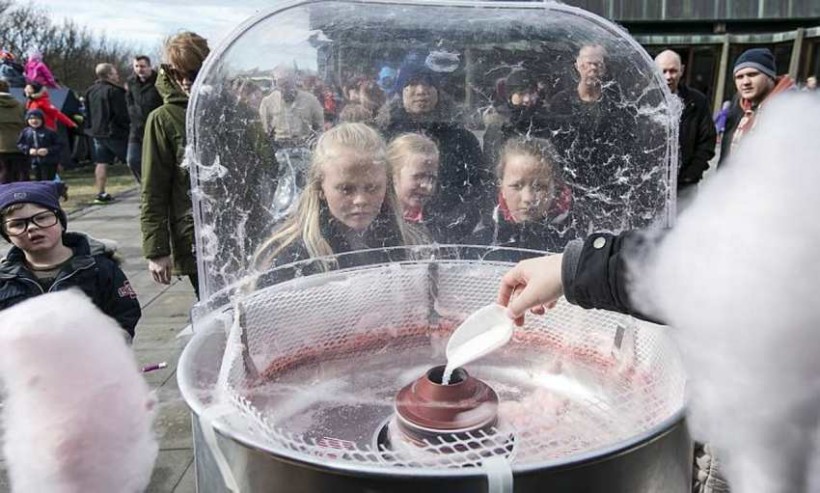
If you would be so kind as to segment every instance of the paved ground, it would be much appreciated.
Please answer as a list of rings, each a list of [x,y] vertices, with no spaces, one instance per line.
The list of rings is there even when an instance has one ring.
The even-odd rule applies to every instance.
[[[119,196],[117,201],[109,205],[89,207],[69,217],[69,230],[87,233],[95,237],[118,241],[120,254],[124,260],[122,267],[140,298],[143,314],[136,331],[134,349],[141,365],[167,361],[169,367],[146,375],[147,382],[157,391],[160,405],[155,425],[160,445],[160,451],[148,492],[160,493],[189,493],[195,491],[190,419],[187,407],[181,398],[176,382],[176,362],[187,339],[179,338],[178,334],[189,322],[189,311],[195,299],[188,279],[176,280],[169,286],[157,285],[151,279],[140,250],[139,209],[138,193],[135,189]],[[11,491],[4,473],[0,477],[0,492]],[[0,239],[0,247],[4,252],[7,247]]]

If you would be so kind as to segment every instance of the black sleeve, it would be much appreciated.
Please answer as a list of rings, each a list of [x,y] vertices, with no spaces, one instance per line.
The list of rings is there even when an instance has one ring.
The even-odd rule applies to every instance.
[[[562,263],[562,279],[566,299],[571,303],[589,309],[600,309],[625,313],[648,321],[659,322],[655,316],[642,312],[633,302],[630,292],[630,277],[629,266],[631,262],[639,262],[646,257],[647,249],[651,249],[658,240],[650,239],[643,231],[632,231],[617,235],[598,233],[590,235],[583,243],[579,240],[570,243],[565,251]]]
[[[135,334],[135,328],[141,316],[141,308],[136,294],[122,270],[111,259],[98,257],[98,262],[106,264],[100,268],[108,273],[109,283],[102,283],[108,287],[103,294],[104,312],[116,320],[121,327],[133,338]]]
[[[24,128],[20,133],[17,142],[17,147],[28,159],[31,145],[28,128]]]
[[[126,99],[127,111],[130,121],[137,121],[141,119],[141,108],[136,102],[133,95],[133,88],[129,86],[126,86],[126,90],[125,99]]]
[[[117,127],[128,129],[130,126],[130,120],[128,112],[128,107],[126,101],[126,94],[125,90],[115,90],[113,92],[111,104],[112,114],[112,118]]]
[[[699,109],[697,124],[697,132],[694,150],[690,164],[687,170],[684,170],[687,179],[691,181],[699,181],[703,173],[709,168],[709,161],[715,156],[716,140],[717,136],[715,126],[710,115],[707,107],[703,104]]]

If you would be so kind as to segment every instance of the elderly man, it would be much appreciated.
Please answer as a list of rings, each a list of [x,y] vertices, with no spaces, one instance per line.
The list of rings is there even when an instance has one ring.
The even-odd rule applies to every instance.
[[[738,145],[746,134],[754,130],[757,122],[757,118],[768,100],[779,93],[792,89],[795,85],[793,80],[787,75],[777,76],[775,59],[771,51],[765,48],[753,48],[742,53],[735,62],[733,73],[738,95],[737,103],[731,109],[727,119],[726,128],[722,142],[720,158],[720,164],[723,165],[728,157]]]
[[[567,182],[573,188],[574,210],[579,230],[586,231],[589,227],[619,229],[629,213],[628,196],[640,181],[640,177],[629,174],[635,166],[635,159],[646,159],[644,149],[638,149],[639,119],[636,111],[622,93],[619,84],[608,78],[607,53],[603,45],[587,44],[580,48],[574,64],[578,77],[577,85],[555,94],[548,105],[552,129],[549,137],[563,157]]]
[[[716,130],[713,123],[706,97],[698,91],[685,85],[681,80],[685,69],[680,57],[675,51],[665,50],[655,57],[655,64],[661,72],[671,92],[679,97],[683,103],[683,109],[680,120],[679,145],[679,162],[677,186],[679,196],[698,183],[709,166],[709,160],[715,156],[716,136]]]
[[[278,147],[297,147],[303,145],[311,138],[322,131],[324,123],[324,114],[322,106],[316,97],[308,92],[297,88],[297,76],[292,69],[285,67],[276,67],[273,74],[276,89],[269,95],[262,100],[259,110],[265,132],[272,137]]]
[[[434,72],[422,62],[411,60],[402,65],[398,72],[395,97],[384,105],[377,118],[377,123],[388,139],[407,132],[426,134],[438,144],[440,156],[439,179],[439,189],[428,208],[435,217],[426,223],[437,241],[458,242],[468,235],[479,220],[479,203],[490,198],[493,185],[492,173],[486,168],[478,139],[460,122],[459,114],[450,98],[440,89],[440,73]]]
[[[124,88],[119,85],[120,79],[116,68],[111,63],[101,63],[96,66],[97,81],[86,91],[85,97],[89,126],[89,133],[93,140],[93,157],[96,164],[95,173],[95,183],[98,193],[93,203],[100,204],[106,204],[112,201],[113,197],[105,191],[107,179],[107,166],[114,163],[115,159],[119,159],[122,163],[127,163],[127,150],[130,122]]]

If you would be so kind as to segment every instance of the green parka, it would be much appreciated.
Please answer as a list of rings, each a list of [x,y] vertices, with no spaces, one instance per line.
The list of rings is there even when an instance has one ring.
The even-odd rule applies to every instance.
[[[143,255],[149,259],[172,255],[175,275],[196,275],[196,260],[194,246],[194,225],[190,192],[190,179],[187,167],[182,167],[186,142],[185,117],[189,98],[164,69],[160,69],[156,83],[156,88],[163,99],[164,104],[150,113],[146,121],[142,157],[141,227],[143,240]]]
[[[0,93],[0,153],[18,153],[17,145],[17,140],[22,129],[26,127],[24,116],[25,112],[25,106],[8,93]]]

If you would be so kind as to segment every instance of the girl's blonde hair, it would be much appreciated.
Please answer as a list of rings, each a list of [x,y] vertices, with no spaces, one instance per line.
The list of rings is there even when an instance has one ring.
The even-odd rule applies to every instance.
[[[407,162],[408,157],[414,155],[421,155],[439,160],[439,149],[435,142],[431,139],[423,135],[416,133],[405,133],[393,139],[389,144],[387,148],[387,158],[393,177],[396,177]]]
[[[498,184],[503,180],[506,164],[509,158],[514,155],[521,155],[530,156],[536,159],[545,169],[549,173],[550,177],[553,182],[557,179],[557,172],[559,164],[559,157],[553,145],[547,140],[538,138],[524,137],[513,137],[506,141],[500,153],[498,162],[495,171]]]
[[[321,190],[325,166],[332,165],[339,152],[340,146],[371,158],[373,162],[384,167],[387,179],[387,187],[382,209],[387,205],[389,215],[404,244],[414,244],[418,242],[417,237],[404,226],[393,187],[391,174],[387,170],[385,142],[377,131],[363,123],[343,123],[322,134],[315,145],[305,187],[300,196],[296,211],[288,217],[280,228],[262,245],[256,255],[255,265],[258,270],[265,270],[271,267],[277,255],[292,243],[301,239],[304,243],[310,258],[332,256],[334,252],[326,238],[322,235],[321,212],[323,201]],[[323,268],[328,269],[329,265],[323,263]]]

